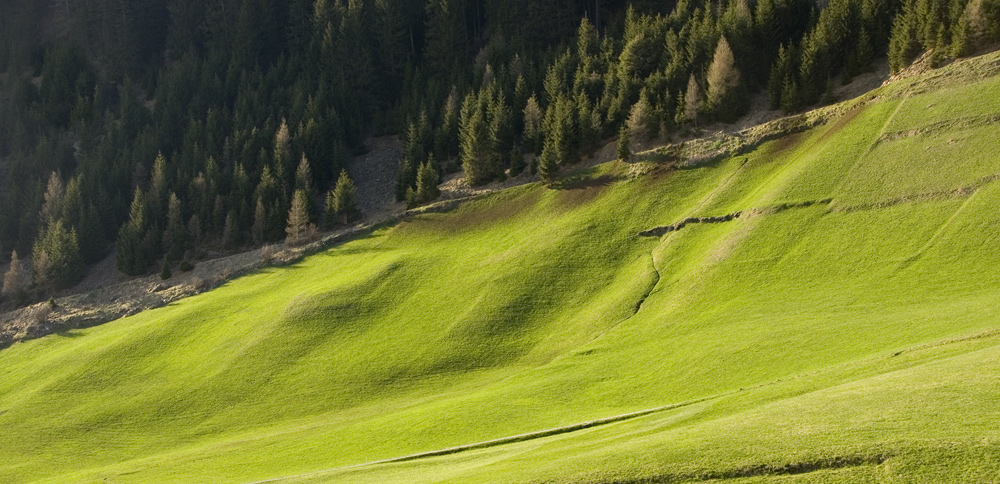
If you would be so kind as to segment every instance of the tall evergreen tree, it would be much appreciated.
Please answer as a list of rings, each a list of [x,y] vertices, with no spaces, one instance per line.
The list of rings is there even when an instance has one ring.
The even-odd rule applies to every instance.
[[[556,137],[557,133],[546,138],[543,149],[538,161],[538,173],[543,182],[550,187],[554,184],[558,176],[560,169],[558,149],[559,141]]]
[[[619,131],[619,135],[617,143],[617,148],[616,152],[619,160],[628,162],[631,157],[631,139],[629,127],[623,126]]]
[[[357,219],[360,215],[357,203],[357,193],[355,185],[353,181],[349,176],[346,170],[342,170],[334,189],[328,196],[327,200],[328,214],[332,213],[343,223],[348,223]]]
[[[66,228],[61,219],[57,221],[46,229],[35,244],[33,251],[33,265],[35,272],[35,280],[37,285],[52,292],[70,287],[83,278],[83,262],[79,250],[78,240],[75,230]]]
[[[143,192],[137,187],[134,194],[130,210],[129,220],[120,228],[117,240],[115,257],[118,270],[126,274],[134,276],[145,272],[150,262],[143,244],[146,228],[146,213],[145,198]]]

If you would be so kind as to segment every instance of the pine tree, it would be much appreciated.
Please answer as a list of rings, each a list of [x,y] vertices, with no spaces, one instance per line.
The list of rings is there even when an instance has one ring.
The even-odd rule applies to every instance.
[[[357,196],[355,184],[348,174],[346,170],[342,170],[333,192],[331,191],[332,203],[327,203],[333,211],[341,220],[345,224],[355,220],[361,215],[357,205]]]
[[[294,194],[290,210],[287,217],[286,234],[286,242],[293,245],[305,242],[315,234],[316,230],[315,226],[311,223],[308,211],[309,199],[306,191],[302,189],[297,189]]]
[[[628,162],[631,157],[630,136],[630,129],[626,126],[622,126],[620,130],[617,145],[617,155],[619,160]]]

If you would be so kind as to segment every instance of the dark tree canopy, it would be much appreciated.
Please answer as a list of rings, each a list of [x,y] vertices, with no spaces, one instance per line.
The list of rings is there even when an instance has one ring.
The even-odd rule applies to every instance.
[[[119,269],[129,274],[147,273],[162,259],[178,260],[191,250],[227,250],[284,239],[291,209],[318,216],[322,194],[331,192],[324,222],[351,220],[357,216],[356,189],[339,176],[372,136],[399,135],[405,145],[395,189],[397,199],[433,200],[442,175],[462,169],[473,186],[519,174],[525,167],[525,153],[546,181],[629,126],[632,135],[654,138],[741,116],[751,95],[766,95],[772,107],[795,111],[818,103],[834,79],[850,80],[884,55],[899,70],[928,50],[936,60],[973,53],[1000,41],[1000,2],[993,0],[829,0],[767,0],[604,1],[595,2],[508,0],[7,0],[0,3],[0,182],[0,257],[33,253],[38,241],[65,248],[75,236],[77,256],[88,263],[103,259],[113,247]]]

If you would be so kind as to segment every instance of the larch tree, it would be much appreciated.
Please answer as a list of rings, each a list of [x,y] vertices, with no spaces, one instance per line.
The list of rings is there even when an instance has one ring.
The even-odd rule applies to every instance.
[[[6,298],[14,301],[18,303],[23,302],[27,295],[31,282],[31,276],[23,261],[21,261],[16,251],[12,251],[10,267],[4,275],[0,292]]]
[[[316,232],[315,226],[311,223],[308,211],[309,199],[307,192],[302,189],[297,189],[294,193],[290,210],[287,217],[286,234],[286,242],[293,245],[308,241]]]
[[[688,84],[682,99],[683,110],[678,110],[678,124],[686,123],[690,123],[697,127],[700,109],[701,111],[702,99],[701,88],[693,72],[689,78]]]
[[[742,114],[745,104],[740,94],[741,78],[732,49],[724,36],[719,41],[707,74],[708,94],[707,102],[709,111],[722,121],[732,122]]]

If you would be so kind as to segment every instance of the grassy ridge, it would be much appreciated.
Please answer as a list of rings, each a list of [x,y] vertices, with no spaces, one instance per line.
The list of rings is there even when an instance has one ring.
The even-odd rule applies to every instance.
[[[834,123],[764,145],[752,153],[702,167],[631,179],[621,165],[604,165],[567,181],[559,191],[526,186],[468,204],[455,213],[422,215],[286,267],[269,269],[173,305],[92,329],[32,341],[0,351],[0,482],[240,482],[302,474],[289,482],[562,481],[745,479],[747,483],[779,478],[805,482],[862,482],[870,479],[986,481],[998,470],[997,406],[1000,313],[994,304],[1000,294],[1000,216],[996,127],[969,124],[944,127],[925,107],[976,117],[1000,112],[1000,82],[992,77],[907,96],[899,85],[883,88],[884,100],[850,111]],[[684,406],[625,421],[447,456],[326,472],[317,471],[542,430],[672,404]],[[658,239],[636,237],[638,231],[693,217],[737,212],[745,215],[729,223],[691,225]]]

